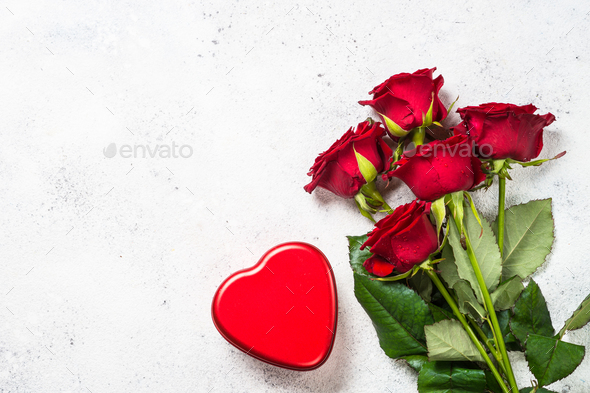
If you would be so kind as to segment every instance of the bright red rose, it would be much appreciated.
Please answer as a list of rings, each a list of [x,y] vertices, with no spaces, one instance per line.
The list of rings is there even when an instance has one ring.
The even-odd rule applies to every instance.
[[[473,106],[457,109],[463,121],[453,129],[455,135],[459,134],[468,135],[476,143],[478,155],[485,158],[502,159],[509,158],[519,161],[527,162],[537,157],[541,152],[543,145],[543,128],[554,122],[555,118],[551,113],[543,115],[535,115],[536,107],[532,105],[521,106],[499,103],[489,103],[478,106]]]
[[[370,251],[375,254],[366,260],[363,265],[367,271],[381,277],[389,275],[395,270],[401,273],[409,271],[413,266],[426,260],[438,247],[438,241],[435,227],[427,216],[430,211],[430,203],[416,200],[408,204],[397,207],[394,212],[376,223],[375,228],[361,248],[370,247]]]
[[[341,197],[352,199],[366,182],[360,170],[355,151],[369,161],[375,168],[378,173],[382,172],[390,167],[392,151],[382,138],[386,132],[380,123],[370,123],[366,121],[358,124],[356,132],[352,127],[326,151],[317,157],[308,174],[313,180],[303,188],[310,193],[318,186],[326,189]]]
[[[398,178],[408,185],[419,199],[427,201],[433,201],[447,194],[463,190],[469,190],[483,181],[486,177],[481,168],[482,162],[473,155],[473,148],[465,135],[456,135],[445,140],[432,142],[418,147],[405,153],[399,161],[395,163],[400,166],[395,170],[385,174],[383,178]]]
[[[423,118],[427,114],[432,102],[432,121],[440,121],[447,116],[447,111],[437,95],[444,82],[442,75],[433,80],[433,73],[437,68],[418,70],[412,74],[404,73],[395,75],[373,89],[369,94],[373,94],[373,100],[359,101],[360,105],[368,105],[378,112],[383,122],[387,127],[393,138],[402,136],[388,125],[386,119],[390,120],[401,129],[402,134],[423,125]],[[426,127],[431,124],[424,124]]]

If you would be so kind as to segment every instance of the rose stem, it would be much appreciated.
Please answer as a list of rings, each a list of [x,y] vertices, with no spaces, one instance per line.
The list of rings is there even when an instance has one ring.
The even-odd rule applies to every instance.
[[[497,346],[502,356],[508,380],[513,391],[518,392],[518,389],[510,362],[508,357],[503,338],[493,304],[475,255],[468,234],[463,227],[463,233],[465,237],[465,241],[467,248],[467,252],[483,296],[485,305],[490,317],[497,341]]]
[[[505,198],[506,178],[501,175],[499,177],[499,196],[498,219],[498,244],[501,256],[503,257],[503,252],[504,250],[503,245],[504,241],[505,215]]]
[[[505,384],[501,376],[486,352],[486,351],[469,325],[464,316],[459,310],[455,302],[439,278],[438,275],[431,270],[424,270],[441,293],[463,326],[472,341],[475,345],[498,382],[503,392],[504,393],[509,393],[510,391]]]
[[[495,348],[489,343],[489,339],[483,331],[475,321],[467,315],[467,318],[473,327],[489,350],[494,356],[500,367],[505,375],[506,372],[501,356]]]

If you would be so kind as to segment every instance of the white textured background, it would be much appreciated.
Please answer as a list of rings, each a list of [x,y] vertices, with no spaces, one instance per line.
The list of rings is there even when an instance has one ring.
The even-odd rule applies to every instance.
[[[416,374],[403,364],[383,355],[369,320],[353,296],[345,235],[367,232],[372,226],[350,203],[320,191],[309,197],[302,188],[313,160],[350,126],[366,118],[370,111],[356,104],[375,85],[395,73],[435,66],[445,76],[444,100],[447,104],[460,94],[459,107],[491,101],[530,102],[558,118],[546,131],[543,158],[567,149],[565,158],[537,168],[515,170],[508,188],[508,204],[553,196],[557,241],[547,264],[534,275],[544,292],[557,330],[590,290],[589,232],[588,120],[590,2],[548,2],[396,2],[371,5],[342,1],[273,4],[251,0],[230,2],[130,1],[10,1],[0,7],[0,300],[0,392],[415,392]],[[275,244],[292,240],[308,241],[321,248],[333,264],[339,291],[339,325],[334,349],[328,362],[316,371],[300,373],[263,364],[234,349],[217,333],[210,319],[210,301],[219,283],[233,271],[253,265],[262,253]],[[109,143],[154,146],[173,143],[193,146],[191,158],[105,158],[102,151]],[[550,387],[559,392],[590,392],[590,361],[588,356],[574,374]],[[387,196],[392,207],[412,200],[405,186],[394,182]],[[476,198],[486,215],[494,215],[496,188]],[[521,354],[514,357],[520,385],[526,386],[531,377]],[[590,346],[590,327],[566,335],[567,341]],[[453,126],[458,118],[454,113],[446,123]]]

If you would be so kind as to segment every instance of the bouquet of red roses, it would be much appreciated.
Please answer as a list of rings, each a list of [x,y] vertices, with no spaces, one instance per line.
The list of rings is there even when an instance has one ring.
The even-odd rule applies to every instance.
[[[382,350],[391,358],[404,359],[417,371],[419,392],[519,392],[507,351],[522,351],[536,380],[520,392],[551,392],[544,387],[571,374],[584,358],[585,347],[563,341],[565,332],[581,328],[590,321],[590,295],[556,334],[541,290],[531,278],[526,287],[522,283],[541,266],[550,252],[554,238],[551,199],[539,200],[505,208],[506,179],[512,180],[509,172],[515,164],[524,167],[540,165],[550,159],[537,159],[543,147],[543,130],[556,119],[552,114],[537,115],[535,106],[491,103],[457,109],[462,122],[446,131],[441,122],[449,113],[438,97],[444,81],[441,75],[433,79],[434,68],[395,75],[372,90],[373,99],[358,103],[374,108],[381,122],[368,119],[349,130],[325,152],[319,155],[309,173],[313,180],[304,189],[310,193],[319,186],[345,198],[354,199],[361,213],[373,221],[373,214],[386,213],[369,234],[348,237],[350,262],[354,276],[356,297],[373,322]],[[416,196],[414,201],[391,209],[375,185],[379,177],[386,181],[395,177],[405,183]],[[499,202],[497,219],[491,223],[479,215],[470,193],[489,186],[498,181]]]

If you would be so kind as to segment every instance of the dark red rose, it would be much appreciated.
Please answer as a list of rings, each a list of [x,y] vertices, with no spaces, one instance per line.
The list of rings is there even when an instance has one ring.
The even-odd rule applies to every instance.
[[[410,187],[413,192],[420,200],[433,201],[447,194],[463,190],[469,190],[483,181],[486,177],[481,168],[482,162],[473,155],[473,148],[466,135],[456,135],[445,140],[432,142],[418,147],[405,153],[399,161],[393,164],[400,165],[397,169],[383,175],[388,178],[396,177],[400,179]]]
[[[447,111],[437,95],[444,82],[442,75],[433,80],[433,73],[437,68],[418,70],[412,74],[404,73],[395,75],[373,89],[369,94],[373,94],[373,100],[359,101],[360,105],[368,105],[378,112],[382,120],[394,138],[401,136],[413,129],[423,125],[423,118],[427,114],[432,102],[432,121],[440,121],[447,116]],[[399,130],[395,130],[386,123],[388,118],[401,129],[401,135]],[[425,127],[431,124],[424,124]]]
[[[358,124],[356,132],[352,127],[326,151],[317,157],[308,174],[313,180],[303,188],[310,193],[318,186],[326,189],[344,198],[353,198],[366,182],[360,170],[355,151],[372,163],[378,173],[382,172],[390,167],[392,151],[382,138],[386,132],[380,123],[370,123],[366,121]]]
[[[554,122],[555,118],[551,113],[543,115],[535,115],[536,107],[532,105],[518,106],[510,104],[496,103],[489,103],[478,106],[473,106],[457,109],[463,121],[453,129],[455,135],[459,134],[468,135],[476,143],[478,155],[485,158],[502,159],[509,158],[519,161],[527,162],[537,157],[541,152],[543,145],[543,128]]]
[[[361,248],[370,247],[370,251],[375,254],[366,260],[363,265],[367,271],[381,277],[389,275],[395,270],[401,273],[409,271],[413,266],[426,260],[438,247],[438,241],[435,227],[428,217],[430,210],[430,203],[416,200],[408,204],[397,207],[394,212],[376,223],[375,228]]]

